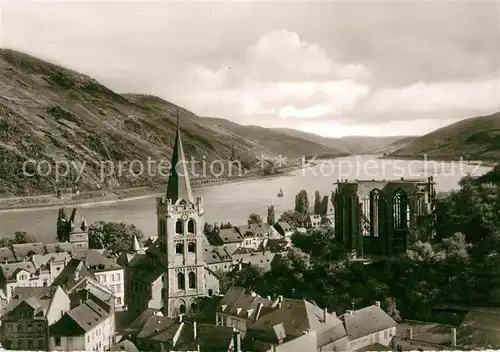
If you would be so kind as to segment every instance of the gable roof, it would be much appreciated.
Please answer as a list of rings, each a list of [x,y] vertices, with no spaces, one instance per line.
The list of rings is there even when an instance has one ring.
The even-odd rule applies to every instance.
[[[164,317],[160,310],[151,308],[148,308],[142,312],[137,318],[130,323],[129,327],[125,328],[124,332],[128,334],[135,335],[139,334],[140,331],[148,320],[150,318],[154,316]]]
[[[0,265],[0,269],[2,272],[4,277],[8,280],[12,280],[16,279],[16,275],[21,271],[24,270],[28,273],[34,274],[37,271],[34,265],[31,261],[25,261],[27,262],[22,262],[3,264]]]
[[[140,281],[145,283],[150,284],[154,282],[160,278],[164,273],[166,269],[161,266],[157,266],[151,267],[147,262],[147,258],[144,259],[146,260],[133,267],[129,268],[130,276],[135,280]]]
[[[111,351],[116,351],[135,352],[139,352],[139,349],[130,341],[126,339],[111,347],[110,350]]]
[[[28,257],[29,254],[45,254],[45,247],[43,243],[41,242],[38,242],[34,243],[13,244],[12,247],[13,252],[16,258],[16,260],[20,261],[27,257]]]
[[[232,259],[231,255],[227,252],[225,248],[216,246],[205,246],[204,249],[203,256],[204,260],[207,265],[227,262],[232,263]]]
[[[216,241],[218,243],[211,243],[217,245],[232,243],[240,243],[244,240],[243,236],[239,233],[237,229],[233,227],[229,228],[219,229],[214,235],[209,238],[212,242]]]
[[[343,314],[341,317],[343,321],[347,332],[351,340],[359,338],[380,331],[393,327],[398,325],[388,314],[379,307],[375,305],[372,305],[364,308]]]
[[[58,336],[78,336],[92,330],[99,324],[111,315],[97,304],[97,303],[90,299],[70,310],[57,322],[51,326],[50,331],[51,335]]]
[[[247,293],[245,289],[241,287],[233,286],[228,289],[228,290],[220,302],[217,308],[217,312],[241,318],[252,322],[257,316],[259,303],[262,303],[263,307],[271,308],[274,302],[252,293]],[[262,310],[260,314],[262,317]]]
[[[282,221],[278,221],[276,225],[280,227],[281,227],[282,230],[286,232],[290,231],[294,231],[293,230],[289,223]]]
[[[71,257],[67,252],[58,252],[60,253],[38,254],[33,255],[31,259],[35,268],[38,269],[43,268],[41,267],[46,266],[52,261],[68,261],[72,258]]]
[[[292,299],[284,298],[279,308],[262,317],[247,327],[248,331],[252,330],[254,334],[263,333],[263,335],[272,336],[277,340],[280,338],[276,334],[277,331],[284,335],[287,340],[295,338],[303,335],[305,331],[311,330],[316,332],[317,336],[328,332],[332,338],[338,338],[347,335],[343,329],[341,320],[335,316],[328,313],[326,323],[324,320],[324,310],[305,300]]]
[[[172,338],[175,334],[181,323],[177,319],[163,316],[150,316],[142,327],[140,331],[137,335],[137,339],[152,339],[156,337],[156,340],[162,342],[167,341]]]
[[[78,250],[73,252],[73,258],[84,260],[86,265],[91,271],[96,272],[115,270],[123,268],[114,261],[98,251],[90,249],[91,250],[85,249],[87,250]]]
[[[94,279],[95,278],[83,261],[79,259],[72,258],[52,283],[53,286],[59,285],[63,287],[64,289],[69,290],[81,279],[88,276]]]
[[[195,351],[199,348],[199,352],[210,351],[228,351],[229,347],[232,343],[233,339],[233,329],[229,327],[206,324],[196,324],[196,329],[197,333],[195,338],[194,333],[194,324],[190,322],[185,322],[180,335],[173,349],[177,351]]]
[[[28,304],[35,310],[35,314],[42,312],[44,317],[45,316],[49,308],[56,291],[58,287],[50,286],[48,287],[16,287],[12,295],[12,297],[9,303],[2,312],[3,316],[7,315],[20,305],[24,303]]]
[[[72,288],[68,290],[68,295],[72,295],[82,290],[86,291],[108,305],[110,308],[114,303],[115,296],[109,289],[92,278],[87,276],[82,278],[74,284]]]

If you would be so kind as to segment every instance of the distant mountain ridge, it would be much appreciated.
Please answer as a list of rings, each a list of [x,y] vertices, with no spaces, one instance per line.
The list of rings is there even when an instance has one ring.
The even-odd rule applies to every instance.
[[[320,136],[309,132],[306,132],[293,129],[283,128],[273,128],[272,130],[285,134],[291,137],[304,139],[324,146],[338,150],[346,155],[378,153],[379,150],[399,140],[409,138],[405,136],[385,136],[381,137],[365,136],[347,136],[339,138],[332,138]]]
[[[483,160],[500,161],[500,111],[491,115],[468,118],[439,129],[416,139],[407,145],[391,153],[390,156],[394,157],[415,158],[421,158],[426,154],[428,158],[451,159],[458,159],[462,157],[466,160]]]
[[[92,190],[145,185],[151,182],[166,181],[165,176],[133,175],[129,172],[120,175],[115,173],[102,179],[100,175],[103,161],[122,162],[169,159],[175,136],[176,116],[179,111],[184,148],[188,157],[206,158],[207,162],[215,160],[230,160],[232,148],[241,159],[255,162],[260,155],[276,156],[280,154],[290,157],[324,155],[334,157],[353,153],[340,144],[328,143],[321,137],[317,140],[256,126],[242,126],[223,119],[198,117],[190,111],[157,97],[138,94],[118,94],[88,76],[13,50],[0,49],[0,196],[19,196],[41,194],[54,194],[58,188],[75,187],[81,190]],[[52,174],[46,178],[38,174],[33,177],[25,177],[22,172],[23,164],[30,159],[44,161],[53,166],[57,161],[68,160],[85,166],[81,179],[77,179],[75,170],[71,169],[67,177],[57,180]]]

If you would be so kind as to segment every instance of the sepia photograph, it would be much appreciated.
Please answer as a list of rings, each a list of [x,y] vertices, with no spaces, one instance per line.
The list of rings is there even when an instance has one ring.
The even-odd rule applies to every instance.
[[[449,0],[327,0],[319,1],[251,0],[0,0],[0,351],[261,352],[477,351],[500,350],[500,1]]]

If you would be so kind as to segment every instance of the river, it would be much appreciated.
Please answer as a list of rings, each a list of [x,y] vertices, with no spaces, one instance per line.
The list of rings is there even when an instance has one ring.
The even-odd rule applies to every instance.
[[[445,192],[456,188],[459,179],[469,173],[477,177],[487,172],[492,168],[455,162],[378,159],[374,156],[364,155],[322,161],[312,168],[291,172],[295,177],[279,177],[215,186],[194,191],[195,196],[203,196],[205,205],[205,220],[209,222],[230,222],[235,225],[245,224],[249,214],[254,212],[259,214],[265,219],[268,205],[274,204],[277,215],[294,207],[295,196],[302,188],[308,191],[310,204],[314,203],[314,191],[319,190],[323,196],[331,193],[333,183],[338,179],[377,179],[396,180],[404,177],[409,179],[433,176],[437,186],[437,190]],[[135,225],[144,232],[146,237],[156,235],[156,201],[154,196],[146,198],[129,200],[110,204],[92,204],[79,206],[80,214],[86,218],[89,223],[102,220],[109,221],[121,221]],[[50,242],[55,241],[57,208],[7,210],[0,211],[0,236],[11,237],[15,231],[22,230],[35,234],[39,241]],[[276,197],[281,187],[285,197]]]

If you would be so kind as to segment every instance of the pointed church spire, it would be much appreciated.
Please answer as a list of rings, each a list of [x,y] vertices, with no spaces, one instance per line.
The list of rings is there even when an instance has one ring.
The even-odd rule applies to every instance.
[[[166,197],[168,199],[175,203],[181,200],[188,202],[194,203],[194,199],[192,194],[188,172],[188,169],[183,149],[179,125],[179,113],[177,109],[177,126],[176,137],[171,160],[171,168],[168,181]]]
[[[132,249],[135,253],[136,252],[140,250],[140,245],[138,241],[136,236],[134,234],[133,239]]]

